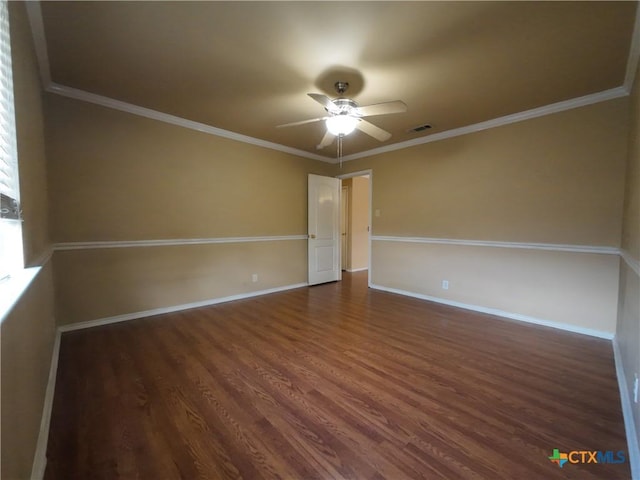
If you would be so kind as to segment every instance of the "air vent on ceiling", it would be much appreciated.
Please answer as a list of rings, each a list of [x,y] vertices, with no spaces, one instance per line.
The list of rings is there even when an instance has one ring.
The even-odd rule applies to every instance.
[[[412,128],[406,131],[409,133],[417,133],[422,132],[426,130],[430,129],[433,127],[429,124],[424,124]]]

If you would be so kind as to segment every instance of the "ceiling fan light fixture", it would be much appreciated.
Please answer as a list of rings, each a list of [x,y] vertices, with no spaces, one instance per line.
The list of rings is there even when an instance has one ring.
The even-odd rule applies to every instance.
[[[336,115],[326,119],[326,124],[327,130],[331,133],[336,136],[344,136],[349,134],[353,132],[356,127],[357,122],[358,122],[357,118],[347,115]]]

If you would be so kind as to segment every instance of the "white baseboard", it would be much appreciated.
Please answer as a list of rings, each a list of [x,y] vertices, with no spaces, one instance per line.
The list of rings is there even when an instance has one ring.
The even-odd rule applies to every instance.
[[[46,388],[40,426],[31,474],[31,480],[42,480],[45,472],[47,461],[46,457],[51,416],[55,392],[60,347],[61,333],[59,328],[56,332],[50,367],[48,380]]]
[[[66,332],[110,324],[142,318],[151,316],[207,306],[269,294],[293,289],[308,286],[307,283],[294,284],[262,290],[222,297],[196,302],[130,313],[88,321],[59,326],[59,332]]]
[[[621,354],[618,343],[617,338],[612,340],[614,355],[616,372],[620,395],[629,455],[629,460],[632,477],[633,480],[640,480],[640,446],[639,448],[637,433],[633,416],[633,410],[631,402]]]
[[[47,460],[46,455],[52,409],[54,397],[60,347],[61,334],[65,332],[156,315],[248,298],[308,286],[307,282],[279,287],[198,302],[144,311],[58,327],[56,334],[44,402],[40,428],[32,469],[31,480],[42,480],[45,472]],[[640,480],[640,453],[629,395],[620,352],[614,335],[604,332],[533,318],[489,308],[471,305],[370,283],[370,288],[403,295],[516,320],[542,325],[612,340],[617,378],[619,386],[629,454],[629,459],[633,480]]]
[[[68,325],[59,326],[56,332],[45,395],[38,438],[32,466],[31,480],[43,480],[47,462],[46,456],[50,425],[56,382],[61,338],[61,334],[65,332],[141,318],[164,313],[168,313],[205,306],[264,295],[307,286],[307,282],[240,294],[197,302],[127,314]]]
[[[556,322],[504,311],[497,309],[463,303],[399,289],[373,284],[369,287],[379,290],[443,304],[474,311],[499,316],[505,318],[554,328],[610,340],[614,338],[613,333],[591,329],[563,323]]]
[[[368,267],[362,267],[364,268],[350,269],[346,269],[347,272],[351,273],[363,271],[367,271],[368,269]]]

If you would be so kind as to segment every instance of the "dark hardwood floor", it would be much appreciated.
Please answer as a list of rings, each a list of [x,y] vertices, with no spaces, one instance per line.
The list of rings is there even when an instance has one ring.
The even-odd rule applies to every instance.
[[[364,272],[345,276],[340,282],[63,334],[48,450],[47,479],[223,479],[227,478],[338,479],[630,479],[628,460],[621,464],[566,464],[561,468],[549,460],[555,447],[561,451],[622,451],[628,456],[610,341],[525,324],[368,289]]]

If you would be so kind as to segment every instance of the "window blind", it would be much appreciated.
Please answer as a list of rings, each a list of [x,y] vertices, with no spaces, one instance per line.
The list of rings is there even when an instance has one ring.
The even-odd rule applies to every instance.
[[[8,4],[6,0],[0,0],[0,279],[6,278],[14,271],[23,267],[21,222],[20,217],[20,201],[16,141],[16,135],[11,56]]]

